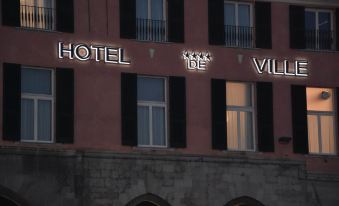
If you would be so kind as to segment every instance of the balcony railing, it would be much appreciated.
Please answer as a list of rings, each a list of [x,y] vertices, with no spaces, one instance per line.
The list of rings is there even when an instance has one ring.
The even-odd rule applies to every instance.
[[[319,50],[331,50],[335,49],[334,46],[334,33],[333,31],[329,31],[311,30],[305,30],[305,37],[306,45],[306,49]]]
[[[55,13],[55,9],[51,8],[38,7],[34,6],[21,5],[20,8],[20,15],[21,27],[38,29],[45,30],[55,30],[55,18],[56,14]]]
[[[254,29],[253,27],[237,26],[225,25],[225,46],[230,47],[252,48],[254,47]]]
[[[137,18],[136,23],[136,36],[138,40],[147,41],[163,42],[167,42],[167,22],[163,20],[142,19]]]

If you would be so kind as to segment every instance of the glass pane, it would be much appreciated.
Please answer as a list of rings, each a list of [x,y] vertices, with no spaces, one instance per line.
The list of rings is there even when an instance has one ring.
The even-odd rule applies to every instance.
[[[140,77],[138,77],[138,83],[137,81],[138,91],[138,100],[145,101],[152,101],[163,102],[165,101],[164,90],[165,86],[164,83],[164,79],[160,78]]]
[[[151,19],[156,20],[163,20],[163,0],[150,0],[152,1],[151,8]]]
[[[230,25],[234,26],[236,25],[235,12],[235,4],[225,3],[224,6],[224,19],[225,25]]]
[[[51,135],[52,121],[52,108],[51,101],[43,100],[39,100],[38,103],[38,140],[45,141],[50,141],[52,140]]]
[[[227,122],[227,147],[231,150],[237,150],[239,149],[238,138],[238,128],[237,124],[238,120],[237,115],[238,117],[237,112],[233,111],[228,111],[226,112]]]
[[[308,115],[308,134],[309,152],[312,153],[319,153],[319,142],[318,123],[318,119],[316,115]]]
[[[144,19],[148,19],[148,0],[137,0],[136,3],[136,17],[139,18]]]
[[[315,12],[307,11],[305,13],[305,26],[306,30],[315,30],[316,28],[316,16]]]
[[[24,68],[22,71],[21,88],[23,93],[45,94],[51,94],[51,75],[52,75],[50,70],[37,69],[33,69]]]
[[[252,100],[251,84],[245,83],[239,83],[231,82],[227,82],[226,85],[226,101],[228,106],[252,106]]]
[[[21,139],[24,140],[34,140],[34,101],[32,100],[26,99],[22,99],[21,102]]]
[[[239,112],[239,131],[240,145],[240,149],[243,150],[253,150],[254,148],[252,130],[253,132],[252,123],[252,113],[248,112]]]
[[[307,110],[312,111],[326,111],[330,112],[334,111],[334,93],[333,89],[327,88],[312,88],[308,87],[307,89],[306,87],[307,101]]]
[[[149,108],[144,106],[138,106],[138,144],[141,145],[150,145],[150,134],[149,125]]]
[[[152,114],[152,119],[153,137],[153,145],[161,146],[165,146],[166,144],[165,125],[165,108],[161,107],[153,107]]]
[[[241,5],[240,3],[239,7],[238,22],[239,20],[238,26],[241,26],[250,27],[250,6],[248,5]]]
[[[319,21],[318,19],[319,29],[321,31],[330,31],[331,29],[331,16],[329,12],[319,12],[318,15]]]
[[[334,123],[334,117],[332,116],[320,116],[321,126],[321,139],[322,153],[332,154],[335,153],[335,142]]]

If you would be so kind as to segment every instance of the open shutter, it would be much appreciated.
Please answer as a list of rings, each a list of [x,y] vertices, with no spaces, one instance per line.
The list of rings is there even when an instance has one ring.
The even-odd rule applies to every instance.
[[[214,45],[224,45],[225,43],[224,19],[224,0],[208,0],[208,18],[209,38],[209,44]]]
[[[337,130],[337,135],[336,139],[337,145],[336,152],[337,150],[337,156],[339,153],[339,87],[337,88],[336,89],[336,97],[337,97],[336,101],[337,99],[336,104],[336,108],[337,114],[336,118],[337,122],[337,126],[336,130],[337,128],[336,132]]]
[[[184,0],[168,0],[168,40],[171,42],[176,42],[183,43],[184,41]]]
[[[292,114],[293,136],[293,144],[294,152],[296,153],[307,154],[309,150],[308,149],[308,137],[307,116],[307,107],[306,90],[306,86],[292,85],[291,98],[292,96]]]
[[[225,80],[216,79],[212,79],[211,86],[212,92],[211,90],[212,110],[212,148],[215,149],[222,150],[226,150],[227,148],[227,140],[226,133],[227,135],[226,118],[226,84]]]
[[[122,120],[121,125],[122,123],[122,145],[131,146],[136,146],[137,144],[137,76],[136,74],[128,73],[122,73],[121,76],[121,104]]]
[[[257,116],[258,138],[258,147],[259,151],[266,152],[274,152],[274,134],[273,125],[274,127],[273,120],[273,94],[272,83],[270,82],[259,82],[256,84],[257,94]]]
[[[339,51],[339,8],[337,8],[336,11],[336,35],[335,33],[336,39],[336,50]]]
[[[57,30],[61,32],[65,32],[74,33],[74,4],[73,0],[56,0],[56,24]]]
[[[306,47],[305,36],[305,8],[301,6],[298,6],[290,5],[289,10],[289,14],[290,34],[290,48],[295,49],[303,49]]]
[[[269,2],[255,2],[255,22],[256,30],[255,28],[256,36],[256,47],[259,48],[271,49],[272,47],[272,41],[271,20],[271,3]]]
[[[74,73],[73,69],[65,68],[57,68],[56,71],[56,143],[73,143],[74,139]]]
[[[20,27],[20,0],[2,0],[2,6],[1,4],[2,10],[2,25]]]
[[[4,63],[3,66],[3,139],[11,141],[20,141],[20,130],[21,120],[20,122],[21,114],[21,66],[17,64]]]
[[[136,0],[120,0],[120,37],[122,38],[131,39],[135,39],[136,37]]]
[[[185,77],[175,77],[173,76],[169,78],[169,113],[170,119],[170,147],[179,148],[186,148],[186,92]]]

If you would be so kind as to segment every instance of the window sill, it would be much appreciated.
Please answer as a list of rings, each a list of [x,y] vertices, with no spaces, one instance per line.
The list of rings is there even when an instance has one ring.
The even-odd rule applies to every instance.
[[[164,147],[144,146],[136,146],[132,148],[134,149],[132,150],[141,151],[149,152],[164,151],[172,151],[176,150],[174,148]]]
[[[339,51],[335,50],[320,50],[306,49],[296,49],[296,50],[304,52],[317,53],[339,53]]]
[[[17,30],[32,32],[36,32],[51,33],[63,33],[56,30],[48,30],[36,28],[20,27],[16,27]]]
[[[317,158],[332,159],[339,159],[339,156],[336,154],[324,154],[316,153],[312,153],[310,154],[306,154],[305,156],[309,158]]]

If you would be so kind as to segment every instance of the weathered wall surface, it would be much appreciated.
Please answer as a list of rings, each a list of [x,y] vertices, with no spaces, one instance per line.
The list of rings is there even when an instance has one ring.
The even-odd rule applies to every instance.
[[[0,151],[0,185],[18,194],[33,206],[109,206],[123,206],[136,197],[146,193],[152,193],[164,199],[174,206],[223,206],[232,199],[243,196],[249,196],[261,202],[266,206],[337,206],[339,202],[339,178],[322,174],[306,174],[304,163],[299,161],[252,159],[241,157],[216,158],[192,156],[174,156],[154,154],[120,154],[104,152],[57,151],[3,148]]]

